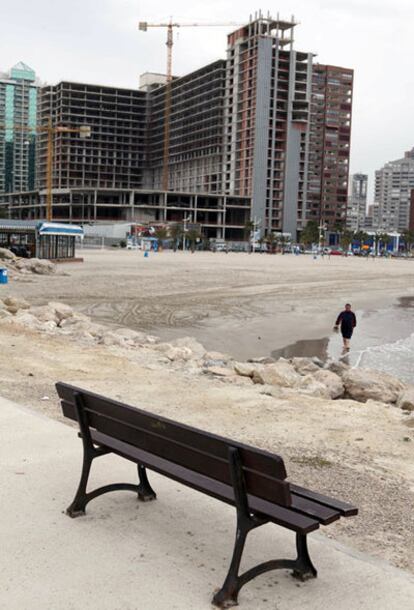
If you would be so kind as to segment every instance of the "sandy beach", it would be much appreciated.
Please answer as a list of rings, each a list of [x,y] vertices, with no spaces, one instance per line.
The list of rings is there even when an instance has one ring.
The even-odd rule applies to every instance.
[[[144,258],[140,251],[107,251],[79,250],[85,263],[61,265],[59,269],[69,275],[45,277],[40,281],[13,285],[13,293],[25,297],[32,303],[43,303],[50,299],[66,302],[100,322],[154,332],[165,340],[187,335],[194,336],[209,349],[219,350],[241,358],[263,355],[301,340],[320,339],[330,334],[336,315],[346,302],[351,301],[355,310],[375,309],[393,304],[399,297],[414,295],[414,260],[370,260],[353,257],[346,258],[335,256],[315,259],[311,256],[248,254],[199,252],[194,254],[167,251]]]
[[[413,454],[414,433],[413,418],[393,406],[371,401],[364,404],[344,399],[332,401],[308,397],[281,400],[262,392],[263,386],[234,384],[202,374],[199,370],[164,364],[155,352],[82,345],[66,337],[43,334],[16,325],[0,324],[0,365],[1,395],[61,420],[53,383],[61,379],[167,416],[283,454],[291,480],[355,503],[360,509],[360,517],[332,525],[325,534],[414,572],[413,530],[414,477]],[[1,289],[1,294],[21,295],[31,303],[42,304],[52,300],[68,303],[101,323],[125,326],[158,334],[162,339],[192,334],[209,349],[231,352],[241,346],[238,357],[266,354],[295,341],[322,337],[331,330],[332,319],[346,299],[361,309],[394,303],[398,297],[413,295],[414,264],[410,261],[345,259],[340,257],[315,261],[309,257],[196,253],[161,253],[146,259],[138,252],[84,252],[85,262],[58,267],[65,275],[30,277],[30,282],[14,282]]]

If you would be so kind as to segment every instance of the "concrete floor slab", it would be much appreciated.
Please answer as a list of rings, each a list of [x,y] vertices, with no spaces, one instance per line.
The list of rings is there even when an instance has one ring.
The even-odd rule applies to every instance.
[[[47,418],[4,399],[0,399],[0,461],[2,470],[0,536],[0,607],[9,610],[90,610],[98,608],[102,610],[200,610],[209,608],[213,591],[222,584],[232,550],[235,521],[234,509],[158,475],[150,473],[150,480],[158,495],[157,502],[139,503],[130,491],[109,494],[91,502],[85,517],[72,520],[63,513],[77,487],[81,463],[81,445],[75,429]],[[247,610],[357,610],[412,610],[414,606],[414,577],[383,562],[349,549],[317,533],[309,537],[310,553],[319,572],[318,579],[299,584],[284,571],[269,573],[258,578],[243,589],[239,598],[240,608]],[[294,556],[294,535],[270,524],[252,533],[246,548],[244,568],[272,557]],[[95,461],[91,483],[96,486],[118,481],[133,482],[137,479],[134,465],[114,456],[106,456]]]

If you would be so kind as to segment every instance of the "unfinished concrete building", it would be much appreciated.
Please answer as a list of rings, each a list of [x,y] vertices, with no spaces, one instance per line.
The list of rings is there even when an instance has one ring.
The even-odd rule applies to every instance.
[[[307,219],[316,221],[331,230],[340,224],[344,226],[346,222],[349,170],[353,85],[353,70],[329,65],[314,64],[312,78],[312,98],[310,118],[307,207]]]
[[[54,139],[53,184],[53,218],[76,222],[123,221],[150,222],[179,221],[198,222],[206,236],[240,241],[246,239],[245,225],[248,220],[255,220],[261,234],[277,231],[290,234],[294,240],[309,218],[327,222],[331,226],[346,213],[352,91],[352,70],[312,64],[312,53],[293,50],[294,22],[259,15],[228,36],[227,57],[172,81],[169,138],[165,140],[166,76],[161,74],[143,74],[140,91],[66,82],[41,89],[38,122],[45,126],[50,116],[54,125],[91,126],[91,139],[85,140],[75,133],[58,133]],[[37,191],[8,195],[11,213],[18,218],[41,218],[46,216],[46,181],[47,139],[44,134],[38,141]],[[163,167],[165,142],[168,142],[168,190],[163,189],[166,174]]]
[[[168,190],[185,192],[222,193],[221,169],[222,155],[224,90],[225,84],[225,60],[219,60],[181,78],[174,78],[171,84],[171,102],[168,173]],[[148,100],[146,165],[144,187],[151,189],[162,189],[165,124],[165,86],[152,88],[148,96]]]
[[[293,51],[294,21],[275,20],[260,16],[244,27],[231,34],[228,38],[225,115],[224,120],[224,150],[223,171],[225,192],[252,198],[252,218],[259,222],[261,232],[278,231],[289,233],[295,238],[297,229],[301,226],[305,207],[307,148],[308,143],[307,130],[311,89],[312,54]]]

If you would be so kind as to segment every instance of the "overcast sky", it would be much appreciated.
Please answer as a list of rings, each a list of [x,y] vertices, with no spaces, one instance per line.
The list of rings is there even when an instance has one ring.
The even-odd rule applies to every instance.
[[[166,60],[165,31],[159,28],[140,33],[137,28],[138,21],[163,22],[172,15],[176,22],[246,22],[250,14],[260,8],[266,13],[270,6],[256,6],[247,0],[216,0],[201,2],[155,0],[144,2],[137,0],[0,0],[0,71],[6,70],[19,61],[29,64],[43,81],[54,83],[63,79],[128,87],[137,86],[140,73],[147,71],[164,72]],[[300,23],[296,30],[295,49],[317,53],[316,61],[353,68],[355,72],[351,164],[351,172],[361,171],[369,174],[371,193],[374,173],[384,162],[403,156],[403,152],[414,146],[414,102],[413,35],[414,1],[409,0],[284,0],[272,5],[272,17],[279,9],[280,17],[289,18],[293,14]],[[182,75],[218,58],[225,58],[226,36],[232,27],[183,28],[175,39],[173,74]]]

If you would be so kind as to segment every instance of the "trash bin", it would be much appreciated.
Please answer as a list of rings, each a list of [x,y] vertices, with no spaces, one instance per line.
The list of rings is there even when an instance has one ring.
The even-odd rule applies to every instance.
[[[8,270],[5,268],[0,268],[0,284],[7,284],[8,282]]]

